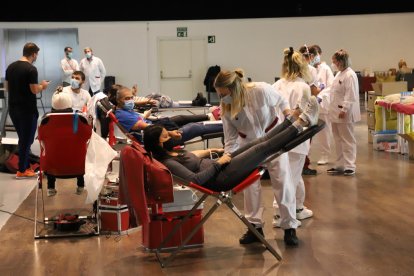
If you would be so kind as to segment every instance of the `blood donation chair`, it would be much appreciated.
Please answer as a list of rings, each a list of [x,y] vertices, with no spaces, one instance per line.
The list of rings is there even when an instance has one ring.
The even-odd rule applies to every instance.
[[[142,135],[140,132],[131,133],[126,130],[119,122],[114,113],[114,105],[110,102],[108,98],[103,98],[97,102],[97,105],[100,110],[106,114],[106,116],[110,118],[109,133],[109,143],[113,146],[116,142],[114,135],[114,125],[116,125],[126,137],[132,141],[141,142],[136,138]],[[211,133],[205,134],[197,138],[191,140],[184,143],[186,145],[198,142],[204,142],[204,147],[208,147],[209,143],[207,142],[211,139],[217,138],[221,138],[223,143],[224,135],[222,131],[217,133]]]
[[[164,203],[171,202],[172,190],[168,194],[168,187],[162,188],[163,194],[159,196],[153,192],[149,192],[155,186],[159,185],[155,179],[151,181],[151,178],[144,168],[137,170],[136,164],[145,162],[138,159],[140,155],[143,159],[152,157],[145,153],[141,154],[146,150],[138,149],[139,154],[134,154],[134,144],[130,147],[125,147],[121,153],[121,164],[120,185],[125,182],[124,189],[124,194],[131,197],[129,203],[138,220],[143,226],[143,243],[148,235],[157,235],[156,239],[160,239],[159,244],[155,251],[156,255],[161,267],[165,267],[182,249],[200,239],[200,230],[204,224],[216,210],[219,206],[224,205],[228,207],[242,222],[264,245],[277,260],[282,261],[280,254],[276,250],[255,228],[245,217],[232,202],[233,196],[241,192],[260,178],[264,171],[264,168],[258,168],[251,172],[249,176],[236,186],[228,191],[214,191],[193,183],[189,183],[174,176],[174,180],[180,184],[191,188],[201,193],[202,196],[186,214],[178,219],[169,219],[165,215],[162,207]],[[288,151],[310,138],[322,129],[325,124],[323,121],[319,120],[318,124],[308,128],[300,134],[277,153],[265,160],[263,163],[270,161],[275,158]],[[201,217],[199,217],[200,207],[209,196],[216,198],[216,203]],[[155,231],[146,225],[159,219],[161,217],[162,231]],[[170,254],[164,258],[163,254]],[[165,249],[169,249],[167,253]]]
[[[64,216],[60,215],[55,218],[46,218],[45,213],[43,174],[53,175],[57,178],[73,178],[80,175],[84,175],[85,171],[85,161],[88,142],[92,133],[92,127],[88,123],[86,118],[80,113],[75,112],[71,113],[50,113],[45,115],[41,120],[38,130],[38,138],[40,146],[40,170],[38,176],[38,181],[36,194],[35,211],[34,234],[35,239],[40,238],[99,235],[99,226],[96,222],[97,228],[87,229],[91,231],[78,231],[82,223],[89,220],[97,222],[96,216]],[[59,230],[62,228],[62,232],[56,231],[48,232],[44,235],[46,228],[39,229],[38,224],[54,224],[54,228]],[[39,212],[42,216],[42,222],[38,221]],[[40,192],[41,210],[39,211],[39,194]]]

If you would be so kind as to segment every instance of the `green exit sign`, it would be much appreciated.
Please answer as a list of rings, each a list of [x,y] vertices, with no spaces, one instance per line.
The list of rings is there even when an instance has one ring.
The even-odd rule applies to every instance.
[[[187,37],[187,27],[177,27],[177,37]]]
[[[213,34],[212,36],[208,36],[208,43],[215,43],[216,41],[215,37]]]

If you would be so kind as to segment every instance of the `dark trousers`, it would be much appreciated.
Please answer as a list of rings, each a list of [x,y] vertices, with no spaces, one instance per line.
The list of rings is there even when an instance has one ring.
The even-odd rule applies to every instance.
[[[27,113],[23,110],[19,110],[18,108],[10,108],[9,114],[12,122],[16,130],[18,137],[18,144],[19,164],[18,164],[20,172],[24,172],[26,169],[30,168],[29,159],[30,148],[34,141],[35,131],[36,133],[38,114],[36,113]]]
[[[204,121],[208,121],[209,119],[208,115],[202,114],[198,115],[179,115],[171,117],[170,116],[170,120],[176,124],[180,127],[185,125],[189,123],[199,122]]]
[[[48,189],[54,189],[55,187],[56,177],[51,175],[47,174],[47,181],[48,181],[47,185]],[[80,187],[84,187],[84,180],[83,175],[81,176],[77,176],[77,186]]]
[[[283,123],[270,130],[266,135],[251,142],[238,149],[233,153],[231,162],[221,171],[219,173],[216,178],[210,181],[204,186],[216,191],[227,191],[239,184],[255,169],[270,156],[276,153],[295,138],[299,132],[297,128],[293,126],[291,122],[286,119]]]

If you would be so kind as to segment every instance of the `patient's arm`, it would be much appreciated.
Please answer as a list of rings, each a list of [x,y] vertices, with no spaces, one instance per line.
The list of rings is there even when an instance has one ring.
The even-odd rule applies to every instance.
[[[211,153],[216,153],[220,154],[224,153],[224,149],[220,148],[210,148],[212,149],[201,150],[197,150],[191,151],[193,154],[200,158],[209,158],[211,157]]]

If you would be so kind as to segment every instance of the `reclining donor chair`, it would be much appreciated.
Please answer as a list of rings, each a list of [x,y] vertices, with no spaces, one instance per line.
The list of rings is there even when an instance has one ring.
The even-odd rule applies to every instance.
[[[155,251],[156,255],[161,267],[165,267],[175,256],[181,250],[190,246],[186,246],[193,243],[195,237],[200,234],[203,225],[217,209],[221,205],[226,205],[254,234],[264,245],[277,260],[282,260],[281,256],[269,242],[264,239],[255,228],[245,217],[232,202],[232,197],[240,192],[260,178],[265,169],[259,167],[249,174],[250,175],[239,184],[230,190],[217,192],[193,183],[189,183],[176,177],[174,179],[181,185],[183,185],[202,193],[200,198],[186,215],[178,219],[174,219],[166,217],[163,210],[163,204],[173,201],[173,180],[169,183],[165,183],[162,188],[157,178],[152,176],[153,172],[145,167],[136,163],[143,163],[142,159],[149,159],[156,163],[156,169],[160,172],[155,174],[160,176],[168,170],[165,166],[154,159],[137,143],[133,143],[133,145],[125,147],[121,152],[120,185],[123,190],[123,199],[130,208],[130,214],[134,214],[136,221],[144,226],[142,235],[144,247],[147,236],[152,234],[161,235],[161,239]],[[263,163],[270,161],[300,144],[313,136],[323,128],[325,124],[323,121],[319,120],[318,124],[308,128],[299,134],[295,139],[290,142],[281,150],[264,161]],[[194,216],[197,216],[200,211],[200,207],[209,196],[215,198],[216,202],[204,215],[198,222],[194,224]],[[148,224],[161,218],[164,224],[171,224],[167,227],[164,227],[164,231],[149,231]],[[162,254],[170,254],[164,258]],[[170,245],[175,243],[175,247]],[[169,178],[165,176],[162,178]]]
[[[134,132],[133,134],[127,131],[119,122],[114,113],[115,108],[114,106],[107,97],[96,102],[98,107],[106,116],[110,118],[109,131],[109,143],[113,146],[116,142],[114,134],[114,125],[116,125],[121,131],[129,140],[141,143],[137,137],[141,137],[142,134],[139,132]],[[204,146],[208,148],[208,140],[216,138],[221,138],[223,143],[224,136],[224,132],[213,133],[205,134],[197,138],[191,140],[184,143],[186,145],[198,142],[204,142]]]
[[[92,133],[92,128],[88,123],[86,118],[80,113],[75,112],[73,113],[51,113],[44,115],[38,128],[38,138],[40,145],[40,169],[38,177],[38,182],[36,194],[35,211],[34,234],[35,239],[42,238],[58,237],[99,235],[99,226],[97,223],[97,228],[90,231],[75,231],[57,234],[49,233],[41,235],[42,229],[38,232],[38,213],[39,191],[41,195],[41,212],[44,225],[55,223],[55,228],[57,219],[45,217],[45,207],[43,195],[43,173],[60,178],[72,178],[85,174],[85,162],[87,147],[89,141]],[[91,216],[78,216],[76,220],[90,219],[96,222],[98,218]],[[62,223],[58,225],[65,227]]]

